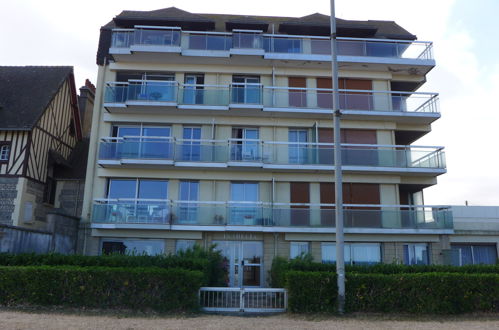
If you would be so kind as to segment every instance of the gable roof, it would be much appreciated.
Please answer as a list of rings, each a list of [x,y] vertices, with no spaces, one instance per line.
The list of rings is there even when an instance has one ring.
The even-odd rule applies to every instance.
[[[73,68],[69,66],[0,66],[0,130],[31,130],[52,100],[62,85],[73,72]]]

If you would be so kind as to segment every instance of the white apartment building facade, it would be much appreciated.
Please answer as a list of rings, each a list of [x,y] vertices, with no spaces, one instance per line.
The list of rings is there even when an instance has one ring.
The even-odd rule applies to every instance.
[[[90,254],[114,252],[169,253],[197,244],[207,247],[215,243],[227,259],[230,286],[265,286],[274,256],[293,258],[309,252],[317,261],[335,262],[334,177],[329,17],[315,14],[298,18],[187,13],[174,7],[147,12],[124,11],[102,28],[97,60],[99,69],[82,218],[86,225],[83,253]],[[346,260],[350,264],[389,263],[444,263],[450,249],[450,236],[454,233],[452,213],[447,206],[424,205],[423,189],[437,183],[437,176],[447,172],[443,147],[412,145],[415,141],[430,131],[432,123],[439,118],[438,94],[417,92],[434,64],[431,42],[422,42],[394,22],[380,21],[348,21],[338,19],[338,50],[344,184]]]

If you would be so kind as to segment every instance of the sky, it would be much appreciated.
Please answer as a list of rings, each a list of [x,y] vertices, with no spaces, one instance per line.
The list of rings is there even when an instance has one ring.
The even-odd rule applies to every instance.
[[[421,40],[434,41],[434,53],[437,65],[427,76],[427,82],[419,91],[440,92],[440,110],[443,117],[432,124],[432,131],[414,144],[445,146],[448,172],[438,177],[438,185],[425,189],[425,205],[463,205],[466,201],[471,205],[499,205],[499,131],[499,103],[496,99],[499,95],[499,41],[497,37],[499,0],[421,0],[415,1],[391,0],[336,0],[336,17],[357,20],[394,20]],[[317,12],[329,14],[330,0],[307,0],[302,3],[286,0],[258,0],[244,1],[212,0],[208,1],[192,0],[143,0],[100,0],[73,1],[65,0],[22,0],[10,1],[2,0],[0,4],[0,65],[74,65],[77,86],[83,85],[86,78],[96,83],[97,69],[95,60],[100,28],[123,10],[153,10],[173,6],[195,13],[216,13],[299,17]]]

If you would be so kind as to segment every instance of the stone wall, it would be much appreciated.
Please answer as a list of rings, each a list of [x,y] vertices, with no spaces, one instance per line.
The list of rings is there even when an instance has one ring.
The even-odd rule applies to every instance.
[[[83,202],[84,190],[84,181],[76,180],[57,180],[57,193],[56,206],[59,212],[69,215],[77,217],[81,216]]]
[[[0,177],[0,224],[11,225],[13,224],[12,214],[13,214],[15,207],[15,201],[17,197],[17,190],[18,178],[14,177]]]
[[[35,196],[35,203],[33,213],[33,220],[42,222],[46,222],[46,217],[48,212],[52,211],[54,209],[49,205],[44,203],[43,201],[45,186],[44,184],[28,179],[26,189],[26,193]]]

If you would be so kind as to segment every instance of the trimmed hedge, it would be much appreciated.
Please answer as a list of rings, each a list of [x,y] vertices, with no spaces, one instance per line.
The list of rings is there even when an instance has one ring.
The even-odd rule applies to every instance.
[[[210,286],[225,286],[225,281],[226,273],[223,262],[223,258],[219,252],[212,249],[206,250],[196,246],[194,249],[188,250],[178,255],[157,255],[153,256],[143,255],[122,255],[118,254],[94,256],[51,254],[36,254],[32,253],[16,254],[0,253],[0,266],[39,266],[43,265],[52,266],[104,267],[115,267],[132,268],[143,267],[178,268],[201,271],[205,276],[203,285]]]
[[[499,274],[475,273],[428,273],[380,274],[367,274],[353,273],[347,274],[346,283],[346,298],[345,311],[350,312],[393,312],[443,314],[452,314],[476,312],[499,312]],[[286,273],[289,298],[288,302],[290,311],[299,313],[322,312],[334,312],[336,308],[336,274],[331,272],[310,272],[290,271]]]
[[[346,273],[385,274],[420,273],[436,272],[455,273],[462,273],[469,274],[476,273],[480,274],[484,273],[499,274],[499,264],[493,265],[473,265],[459,266],[437,265],[416,265],[412,266],[393,264],[377,264],[366,266],[356,266],[346,265]],[[317,262],[313,262],[310,258],[298,258],[290,260],[280,257],[275,257],[270,272],[272,287],[285,287],[285,273],[291,270],[299,271],[322,272],[336,272],[336,264],[325,264]]]
[[[0,266],[0,305],[17,305],[21,304],[36,305],[61,305],[79,307],[112,308],[122,308],[144,310],[151,309],[159,311],[190,311],[198,309],[198,291],[203,282],[203,276],[201,272],[181,269],[141,268],[94,267],[56,266],[18,266],[12,267]]]

